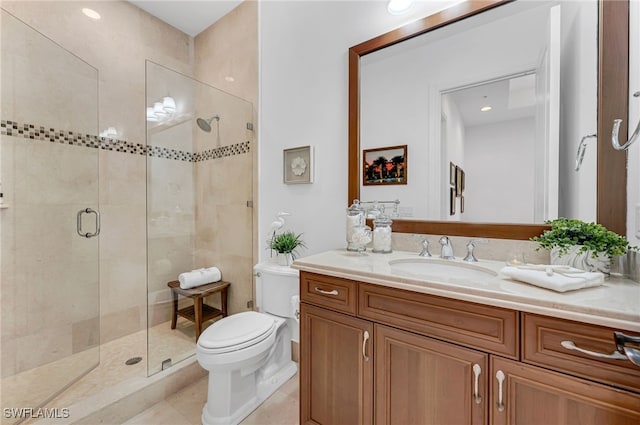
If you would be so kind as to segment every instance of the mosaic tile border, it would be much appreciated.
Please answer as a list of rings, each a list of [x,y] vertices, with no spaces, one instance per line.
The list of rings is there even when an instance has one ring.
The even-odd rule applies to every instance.
[[[250,141],[242,142],[200,152],[191,153],[186,151],[156,146],[146,146],[138,143],[134,144],[124,140],[108,138],[68,131],[57,130],[31,124],[23,124],[8,120],[0,120],[0,134],[15,137],[33,140],[47,141],[53,143],[65,144],[125,153],[144,155],[151,157],[190,162],[198,162],[243,154],[250,152]]]

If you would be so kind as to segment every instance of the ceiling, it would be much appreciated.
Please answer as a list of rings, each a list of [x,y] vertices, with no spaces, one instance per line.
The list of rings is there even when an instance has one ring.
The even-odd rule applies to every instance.
[[[128,0],[131,3],[172,26],[189,35],[194,37],[239,5],[243,0]]]

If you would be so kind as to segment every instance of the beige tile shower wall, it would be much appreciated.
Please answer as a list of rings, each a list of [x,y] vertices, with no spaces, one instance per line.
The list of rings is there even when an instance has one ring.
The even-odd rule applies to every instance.
[[[232,282],[229,297],[229,308],[231,313],[247,310],[246,302],[253,299],[253,267],[256,250],[254,234],[257,230],[256,212],[254,208],[247,208],[246,202],[252,200],[256,204],[255,178],[257,142],[255,138],[257,119],[255,111],[258,95],[258,42],[257,1],[245,1],[219,21],[197,36],[194,43],[195,58],[194,71],[195,78],[252,103],[253,115],[246,121],[254,123],[254,132],[246,131],[238,135],[235,124],[233,134],[228,134],[223,116],[220,122],[221,128],[221,146],[237,143],[243,140],[251,140],[249,153],[196,163],[196,262],[198,267],[214,264],[221,268],[224,279]],[[210,149],[213,140],[197,135],[198,148]],[[213,297],[212,304],[217,305],[217,297]],[[231,83],[226,77],[234,77]]]
[[[195,58],[194,73],[196,79],[211,85],[257,105],[258,89],[258,34],[257,1],[246,0],[237,7],[213,25],[198,35],[194,41]],[[225,77],[233,77],[233,82],[228,81]]]
[[[251,169],[253,161],[250,152],[196,163],[196,267],[216,266],[220,268],[224,280],[232,283],[228,297],[229,309],[231,313],[247,310],[247,302],[253,299],[252,215],[253,209],[247,207],[246,202],[251,193],[253,176]],[[218,305],[218,299],[214,295],[211,305]],[[229,183],[233,181],[233,189],[229,188]]]
[[[145,60],[148,59],[188,75],[192,73],[193,39],[127,2],[117,1],[80,2],[74,1],[3,1],[2,7],[99,70],[99,131],[113,125],[117,130],[119,139],[134,143],[145,144]],[[146,326],[146,180],[146,156],[100,150],[100,206],[102,214],[102,233],[100,237],[101,336],[102,342],[139,330]],[[80,12],[81,7],[89,7],[99,12],[103,18],[98,21],[91,20]]]

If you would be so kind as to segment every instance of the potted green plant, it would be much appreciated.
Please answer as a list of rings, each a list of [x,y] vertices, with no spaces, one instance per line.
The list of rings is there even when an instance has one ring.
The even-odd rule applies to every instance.
[[[559,218],[545,222],[551,225],[551,229],[545,231],[539,236],[530,239],[541,244],[536,250],[543,249],[550,251],[551,263],[567,265],[589,271],[598,271],[609,274],[611,265],[611,261],[614,256],[624,255],[630,249],[638,249],[630,246],[626,238],[615,233],[596,223],[589,223],[576,219]]]
[[[290,230],[282,233],[274,235],[268,242],[270,249],[274,250],[279,254],[283,254],[285,259],[285,265],[289,266],[297,254],[298,247],[307,248],[302,238],[302,234],[296,234]]]

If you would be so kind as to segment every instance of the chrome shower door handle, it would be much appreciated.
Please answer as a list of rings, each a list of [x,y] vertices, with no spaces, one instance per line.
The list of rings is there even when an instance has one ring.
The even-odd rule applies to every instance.
[[[82,237],[89,238],[97,236],[100,234],[100,215],[98,211],[91,208],[86,208],[77,212],[77,231],[78,235]],[[89,232],[83,232],[82,227],[82,217],[84,213],[89,214],[93,214],[96,216],[95,220],[95,230],[93,233]]]

